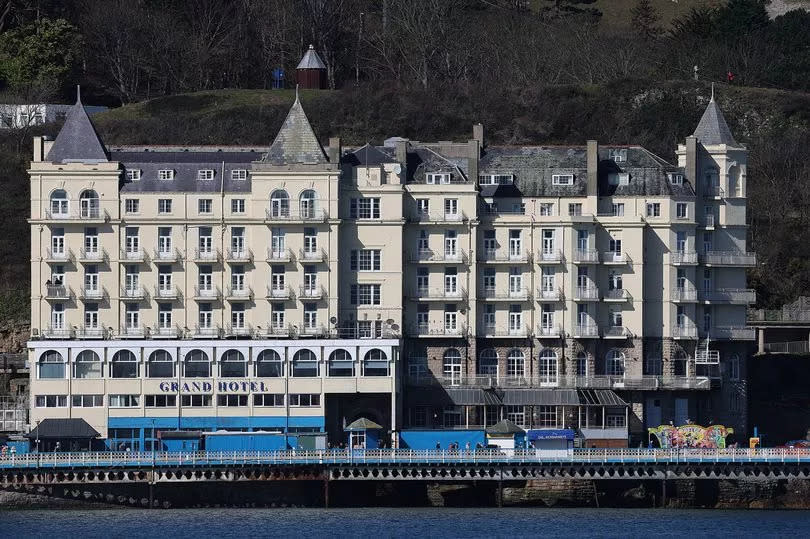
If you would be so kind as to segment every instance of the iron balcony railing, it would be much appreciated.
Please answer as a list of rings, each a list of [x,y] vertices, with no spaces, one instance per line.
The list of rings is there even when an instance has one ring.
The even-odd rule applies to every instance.
[[[45,298],[51,300],[69,300],[72,296],[72,292],[71,288],[64,285],[46,285]]]
[[[697,252],[693,251],[676,251],[671,253],[671,263],[674,265],[696,265],[698,261],[698,257]]]
[[[74,333],[72,329],[64,326],[58,326],[48,325],[42,332],[43,337],[47,339],[68,339],[73,337]]]
[[[269,284],[267,288],[267,293],[266,297],[270,299],[285,300],[293,299],[295,296],[293,292],[291,287],[287,286],[275,287]]]
[[[715,228],[715,218],[714,214],[705,214],[703,217],[703,224],[704,228],[711,229]]]
[[[468,335],[466,326],[459,324],[452,326],[448,326],[424,324],[417,324],[410,327],[410,335],[416,337],[429,337],[440,336],[459,337]]]
[[[82,339],[102,339],[107,336],[107,332],[106,328],[97,326],[89,326],[83,325],[76,330],[76,337]]]
[[[101,263],[107,260],[108,256],[105,249],[94,249],[90,250],[82,248],[80,251],[79,260],[82,262],[97,263]]]
[[[107,296],[107,292],[105,288],[99,286],[93,287],[88,287],[84,286],[80,291],[80,297],[85,300],[90,300],[99,301],[103,299]]]
[[[178,249],[170,249],[164,250],[154,249],[154,260],[157,262],[175,262],[183,258],[183,253]]]
[[[120,255],[122,261],[135,262],[145,262],[147,258],[146,252],[141,248],[129,248],[127,249],[122,249]]]
[[[197,248],[195,251],[195,256],[194,258],[195,262],[212,263],[218,261],[219,257],[219,249],[201,249]]]
[[[287,208],[266,208],[266,221],[280,221],[284,222],[295,221],[310,221],[308,222],[324,221],[329,218],[328,212],[322,208],[314,209],[299,209],[292,211]]]
[[[602,253],[602,264],[628,264],[632,262],[632,261],[628,254],[624,251],[620,252],[616,251],[607,251]]]
[[[530,330],[528,326],[508,327],[485,325],[480,325],[477,332],[479,337],[506,337],[525,338],[530,335]]]
[[[543,324],[537,326],[535,336],[538,338],[559,338],[563,333],[561,326],[549,325],[541,325]]]
[[[529,289],[520,287],[522,288],[514,289],[501,290],[490,288],[484,288],[479,292],[479,298],[482,299],[512,301],[526,301],[530,298]]]
[[[217,325],[205,326],[195,325],[192,332],[192,338],[219,338],[221,334],[221,328]]]
[[[218,299],[220,295],[219,287],[205,287],[195,286],[194,291],[194,297],[196,300],[207,301],[212,301]]]
[[[593,323],[589,323],[585,324],[574,324],[572,331],[572,336],[575,338],[594,338],[599,337],[599,329],[597,325]]]
[[[144,338],[147,333],[146,327],[142,325],[124,325],[119,328],[118,336],[121,338]]]
[[[299,299],[304,300],[310,300],[321,299],[326,297],[326,292],[323,286],[315,285],[317,286],[299,286]]]
[[[326,253],[323,249],[305,250],[301,249],[299,252],[299,260],[302,262],[322,262],[328,259]]]
[[[606,301],[610,301],[615,302],[632,300],[630,293],[625,289],[610,289],[606,291],[605,290],[603,298]]]
[[[537,264],[557,264],[561,263],[564,259],[562,251],[558,249],[551,249],[549,250],[542,250],[538,251],[537,256]]]
[[[590,285],[592,286],[579,286],[575,287],[574,292],[574,301],[597,301],[599,298],[599,291],[598,287]]]
[[[239,249],[228,249],[226,253],[226,261],[231,262],[243,263],[250,262],[253,258],[253,254],[251,249],[243,248]]]
[[[424,212],[414,211],[409,214],[409,220],[413,222],[466,222],[468,219],[465,212],[461,211],[453,213],[439,212]]]
[[[144,287],[140,286],[136,286],[132,287],[123,287],[121,290],[121,298],[126,299],[136,300],[140,300],[144,299],[148,296],[146,292]]]
[[[688,322],[687,324],[686,322],[681,324],[677,324],[672,327],[672,337],[676,339],[697,339],[698,334],[697,327],[694,323]]]
[[[428,262],[453,263],[459,263],[466,264],[468,260],[467,253],[464,249],[457,249],[454,251],[446,251],[420,250],[411,254],[410,259],[413,262],[419,262],[423,263]]]
[[[294,259],[293,254],[291,249],[287,248],[273,248],[271,247],[267,249],[267,262],[274,262],[285,263],[290,262]]]
[[[618,339],[629,338],[633,336],[632,332],[627,328],[623,326],[612,326],[605,329],[603,333],[603,338],[608,339]]]
[[[67,262],[73,260],[73,254],[72,250],[68,249],[55,250],[48,248],[46,254],[46,262]]]
[[[506,249],[482,249],[479,253],[478,261],[485,262],[522,263],[528,263],[531,259],[530,252],[521,250],[516,252]]]
[[[552,373],[543,376],[511,375],[507,374],[491,375],[437,375],[427,372],[420,374],[409,374],[406,379],[408,385],[417,386],[469,387],[488,388],[496,387],[503,388],[515,387],[528,388],[554,387],[559,388],[627,389],[639,390],[682,389],[710,390],[710,378],[694,376],[662,376],[640,375],[636,376],[599,374],[582,376],[574,375],[564,375]]]
[[[718,186],[705,186],[703,190],[704,196],[715,197],[725,197],[725,192],[723,188]]]
[[[716,326],[702,336],[710,339],[721,340],[755,340],[756,336],[756,329],[752,327],[738,326]]]
[[[170,285],[168,286],[158,286],[154,287],[154,295],[155,299],[163,299],[172,300],[176,299],[180,296],[180,292],[178,288]]]
[[[573,259],[574,263],[598,263],[599,259],[599,254],[597,250],[591,249],[575,249],[573,255]]]
[[[183,330],[177,325],[173,325],[175,326],[163,327],[158,326],[151,329],[150,333],[150,337],[155,338],[181,338],[183,335]]]
[[[671,294],[671,298],[673,302],[696,302],[698,297],[696,288],[684,286],[673,288]]]
[[[99,208],[83,208],[77,211],[67,212],[54,212],[49,209],[45,210],[45,218],[48,220],[65,221],[63,220],[78,221],[84,220],[91,221],[110,221],[110,216],[108,212]]]
[[[536,297],[537,301],[544,302],[556,302],[561,300],[564,296],[562,292],[559,288],[542,288],[538,288]]]
[[[708,251],[703,256],[703,263],[707,265],[726,266],[741,266],[745,267],[752,266],[756,266],[756,254],[737,251]]]
[[[240,325],[235,325],[231,324],[226,327],[225,332],[225,336],[238,337],[250,337],[254,335],[254,331],[252,326],[246,324]]]
[[[280,325],[274,325],[269,323],[264,327],[257,327],[255,331],[256,336],[262,338],[289,338],[292,334],[292,326],[284,324]]]
[[[699,294],[701,301],[708,302],[717,302],[741,304],[751,304],[756,303],[756,292],[750,289],[722,288],[713,290],[701,290]]]
[[[226,293],[226,298],[229,300],[236,301],[249,300],[253,295],[253,291],[251,287],[247,286],[240,286],[236,287],[232,286],[227,288]]]
[[[450,288],[446,287],[442,288],[417,288],[415,291],[415,297],[419,299],[430,300],[452,300],[457,301],[467,299],[467,294],[466,289],[457,286],[454,288]]]

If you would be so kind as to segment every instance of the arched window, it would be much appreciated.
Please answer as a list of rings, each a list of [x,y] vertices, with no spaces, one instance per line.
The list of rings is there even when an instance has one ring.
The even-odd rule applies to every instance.
[[[445,351],[443,358],[443,375],[445,379],[445,382],[451,385],[461,385],[462,369],[461,353],[456,349],[452,348]]]
[[[687,376],[687,366],[688,360],[687,356],[683,350],[677,350],[673,355],[672,360],[673,364],[672,367],[674,376]]]
[[[525,376],[525,357],[522,351],[517,349],[512,349],[507,356],[507,376],[511,378],[521,378]]]
[[[498,372],[498,357],[497,352],[493,349],[484,349],[479,355],[478,374],[485,376],[497,376]]]
[[[296,352],[293,357],[292,374],[293,377],[316,377],[320,376],[318,359],[315,353],[308,349],[304,349]]]
[[[226,351],[221,357],[220,366],[220,377],[243,378],[247,376],[247,362],[241,351],[231,349]]]
[[[147,378],[173,378],[175,375],[173,358],[167,350],[154,350],[150,355],[147,362]]]
[[[84,350],[77,355],[74,361],[74,377],[78,379],[97,378],[102,378],[102,363],[97,353],[90,350]]]
[[[62,189],[58,189],[53,191],[50,198],[50,212],[52,216],[67,216],[69,212],[69,203],[66,191]]]
[[[389,375],[389,364],[387,356],[381,349],[372,349],[365,353],[363,364],[363,376],[370,377],[381,377]]]
[[[339,349],[331,352],[328,363],[328,376],[333,377],[355,377],[354,362],[349,352],[343,349]]]
[[[80,195],[80,209],[82,218],[98,218],[100,214],[100,203],[98,195],[94,190],[85,190]]]
[[[183,361],[183,376],[187,378],[208,378],[211,374],[211,367],[209,359],[207,355],[203,350],[195,349],[187,353]]]
[[[271,193],[270,206],[271,217],[289,217],[290,212],[289,197],[286,191],[282,190],[276,190]]]
[[[275,350],[267,349],[259,353],[256,360],[256,376],[269,378],[282,377],[284,376],[284,365],[281,357]]]
[[[574,360],[575,362],[575,371],[577,377],[588,377],[588,372],[587,353],[580,351],[576,356]]]
[[[39,379],[65,379],[65,364],[63,356],[59,352],[52,350],[48,350],[40,356],[38,368],[39,368]]]
[[[625,373],[625,357],[623,353],[614,349],[608,352],[606,359],[606,373],[610,376],[619,376],[623,377]]]
[[[558,382],[558,359],[557,355],[553,350],[545,349],[540,353],[539,360],[539,366],[540,384],[556,385]]]
[[[134,353],[128,350],[121,350],[113,354],[111,366],[111,378],[137,378],[139,374],[137,359]]]
[[[301,218],[308,219],[313,219],[316,215],[317,196],[314,190],[306,190],[301,193],[299,201],[299,209]]]

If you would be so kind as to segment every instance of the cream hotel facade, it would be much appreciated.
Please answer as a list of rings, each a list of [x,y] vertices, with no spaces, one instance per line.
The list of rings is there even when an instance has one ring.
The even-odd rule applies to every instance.
[[[745,430],[745,361],[754,332],[745,326],[746,306],[756,299],[746,287],[745,268],[756,263],[746,248],[746,148],[735,141],[713,98],[693,135],[677,148],[678,164],[671,164],[639,146],[586,145],[566,147],[489,145],[479,124],[468,141],[427,143],[395,137],[379,145],[345,149],[336,137],[322,147],[297,98],[275,139],[266,147],[104,146],[78,101],[55,141],[36,137],[31,165],[31,423],[54,417],[83,418],[115,446],[149,447],[157,429],[327,431],[331,441],[343,440],[342,427],[362,415],[383,425],[395,444],[400,429],[481,427],[506,417],[527,428],[575,428],[587,445],[647,444],[646,427],[665,423],[714,422]]]

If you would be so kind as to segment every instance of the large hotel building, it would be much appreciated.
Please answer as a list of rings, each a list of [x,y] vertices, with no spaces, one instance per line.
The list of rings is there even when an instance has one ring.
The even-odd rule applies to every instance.
[[[275,139],[265,147],[109,146],[101,141],[80,102],[73,107],[55,141],[35,137],[31,169],[31,425],[47,418],[83,418],[113,446],[149,447],[158,430],[329,432],[330,440],[341,440],[345,424],[363,416],[383,425],[394,444],[401,429],[481,427],[507,418],[526,428],[573,428],[588,445],[647,444],[646,428],[662,424],[717,423],[746,430],[745,360],[754,331],[745,326],[746,307],[756,299],[746,287],[745,268],[756,263],[746,248],[746,148],[736,142],[713,98],[693,134],[677,147],[678,164],[671,164],[639,146],[601,145],[591,139],[583,146],[496,146],[487,143],[482,125],[472,126],[472,138],[461,142],[422,142],[395,137],[381,144],[346,149],[336,137],[322,147],[297,97]]]

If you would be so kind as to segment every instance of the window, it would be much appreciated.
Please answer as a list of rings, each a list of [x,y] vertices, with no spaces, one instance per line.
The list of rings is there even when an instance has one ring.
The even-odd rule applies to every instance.
[[[587,372],[587,355],[583,352],[579,352],[575,358],[575,364],[576,376],[581,377],[586,377],[588,373]]]
[[[181,406],[186,407],[210,407],[212,402],[212,395],[207,395],[196,394],[194,395],[181,395]]]
[[[538,426],[542,428],[557,428],[557,406],[538,406],[534,408],[538,421]]]
[[[452,176],[450,173],[426,173],[426,184],[450,184]]]
[[[165,350],[155,350],[150,355],[147,361],[147,378],[172,378],[175,376],[174,361],[171,355]]]
[[[381,249],[362,249],[360,250],[352,250],[350,254],[350,269],[354,271],[368,272],[375,271],[380,271],[381,267]]]
[[[357,219],[380,219],[380,198],[354,198],[350,200],[350,218]]]
[[[508,185],[513,183],[513,174],[487,174],[485,175],[479,175],[479,185]]]
[[[217,406],[226,407],[246,407],[248,404],[248,395],[221,394],[217,396]]]
[[[172,180],[174,177],[175,172],[174,170],[166,169],[162,169],[158,171],[158,176],[159,180]]]
[[[525,358],[522,351],[516,349],[510,351],[507,356],[507,376],[511,378],[521,378],[525,376]]]
[[[145,395],[145,407],[176,407],[176,395]]]
[[[128,214],[135,214],[139,213],[139,199],[125,199],[125,212]]]
[[[494,294],[495,290],[496,272],[494,268],[484,268],[482,275],[482,284],[485,294]]]
[[[317,305],[314,303],[304,303],[304,330],[308,331],[317,330]]]
[[[688,203],[676,203],[676,219],[686,219],[688,216]]]
[[[539,358],[539,372],[541,384],[547,384],[556,385],[558,381],[558,361],[557,354],[552,350],[546,350],[541,351]]]
[[[137,378],[139,374],[137,359],[133,352],[126,350],[120,350],[113,355],[111,363],[111,378]]]
[[[198,212],[201,214],[208,214],[212,213],[212,199],[198,199]]]
[[[456,386],[461,384],[462,370],[462,360],[460,352],[456,349],[452,348],[445,351],[443,358],[443,369],[442,373],[446,383],[452,386]]]
[[[606,428],[622,428],[626,426],[626,420],[625,415],[621,414],[606,414]]]
[[[103,400],[103,395],[97,394],[92,395],[72,395],[72,407],[102,407],[104,399]]]
[[[623,149],[611,149],[608,151],[609,159],[617,163],[622,162],[626,162],[627,158],[627,149],[625,148]]]
[[[629,173],[612,173],[608,175],[608,184],[612,186],[625,186],[629,184],[630,177]]]
[[[552,177],[552,185],[572,185],[574,182],[574,174],[553,174]]]
[[[271,205],[270,209],[271,217],[289,217],[290,213],[289,196],[285,190],[276,190],[271,193],[271,197],[270,201]]]
[[[102,363],[97,353],[89,350],[84,350],[78,354],[74,362],[74,377],[78,379],[98,378],[102,378]]]
[[[141,178],[142,171],[139,169],[128,169],[126,172],[126,180],[129,181],[139,181]]]
[[[318,359],[314,352],[308,349],[303,349],[296,352],[293,357],[292,374],[293,377],[316,377],[320,376]]]
[[[289,403],[291,407],[316,407],[320,406],[320,394],[289,394]]]
[[[67,407],[67,395],[39,395],[35,397],[35,406],[39,408],[63,408]]]
[[[443,409],[443,426],[446,428],[450,428],[459,427],[462,423],[462,411],[460,406],[448,406]]]
[[[685,353],[681,350],[677,350],[673,355],[672,360],[673,364],[672,369],[672,374],[675,376],[687,376],[688,363],[688,359]]]
[[[301,192],[299,199],[299,212],[301,217],[307,219],[311,219],[316,217],[317,194],[312,189]]]
[[[231,180],[246,180],[248,174],[246,169],[235,169],[231,171]]]
[[[497,352],[493,349],[487,349],[480,352],[478,367],[478,374],[487,376],[497,376],[498,370],[498,357]]]
[[[58,351],[50,350],[43,353],[39,361],[39,379],[64,379],[66,374],[65,369],[65,363],[62,355]]]
[[[569,203],[568,206],[568,215],[571,216],[581,216],[582,214],[582,204],[580,203]]]
[[[373,349],[366,352],[363,361],[363,376],[370,377],[384,377],[389,375],[389,364],[387,356],[381,349]]]
[[[139,406],[140,399],[140,395],[120,394],[112,394],[108,396],[110,408],[130,408]]]
[[[617,350],[610,350],[606,359],[606,374],[610,376],[624,376],[625,370],[625,357],[623,353]]]
[[[668,174],[670,182],[670,183],[674,185],[682,185],[683,183],[683,175],[679,173],[670,173]]]
[[[257,357],[255,369],[256,373],[256,377],[262,378],[263,377],[269,378],[284,377],[284,365],[280,355],[275,350],[267,349],[259,353]]]
[[[59,216],[67,215],[69,212],[69,202],[66,191],[58,189],[51,194],[50,201],[50,212],[52,215]]]
[[[660,203],[647,203],[646,208],[646,213],[647,217],[660,217]]]
[[[168,214],[172,212],[172,199],[158,199],[158,214]]]
[[[93,190],[85,190],[80,195],[80,216],[83,218],[100,218],[100,200],[98,194]]]
[[[623,203],[613,203],[612,206],[612,215],[615,216],[624,216],[625,204]]]
[[[418,215],[425,216],[429,215],[429,207],[430,209],[429,199],[416,199],[416,203],[417,211]]]
[[[540,215],[543,216],[553,216],[554,214],[554,204],[552,203],[540,203]]]
[[[243,378],[247,376],[247,362],[241,351],[231,349],[226,351],[220,359],[220,377]]]
[[[333,377],[351,377],[355,376],[354,366],[354,362],[349,352],[343,349],[339,349],[331,352],[328,363],[328,376]]]
[[[381,305],[380,293],[381,285],[377,284],[352,284],[350,291],[350,301],[351,305]]]
[[[504,417],[508,420],[513,422],[519,426],[523,426],[525,423],[525,407],[521,405],[506,405],[504,408]]]
[[[214,179],[214,170],[210,169],[203,169],[197,171],[197,180],[201,180],[208,181]]]
[[[458,215],[458,199],[444,199],[444,211],[445,217],[452,218]]]
[[[209,359],[206,353],[198,349],[194,349],[187,353],[183,362],[183,376],[189,378],[208,378],[211,374],[211,367]]]
[[[284,394],[254,394],[254,406],[259,407],[279,407],[284,406]]]
[[[231,199],[231,212],[235,214],[245,214],[245,199]]]

